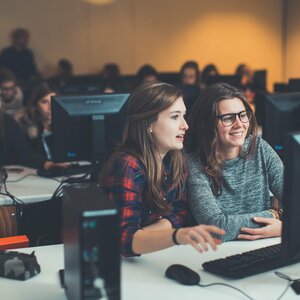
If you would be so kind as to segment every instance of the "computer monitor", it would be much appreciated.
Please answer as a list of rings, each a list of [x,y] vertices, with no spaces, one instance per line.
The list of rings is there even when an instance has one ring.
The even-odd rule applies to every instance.
[[[65,96],[58,96],[52,97],[52,122],[53,144],[53,158],[54,162],[68,162],[84,160],[92,162],[102,161],[106,155],[110,153],[120,140],[126,120],[126,104],[129,94],[101,94],[97,95]]]
[[[285,140],[286,153],[285,170],[283,204],[283,221],[282,244],[282,255],[285,260],[294,261],[300,261],[300,236],[299,232],[300,224],[300,217],[299,219],[300,211],[300,131],[293,133],[287,133]]]
[[[300,92],[300,79],[295,78],[293,79],[289,79],[288,85],[287,88],[288,92]]]
[[[281,157],[284,157],[284,135],[288,132],[300,130],[299,118],[300,108],[300,93],[285,93],[287,94],[282,94],[266,95],[265,104],[265,113],[263,125],[263,137],[273,148]]]
[[[267,88],[266,89],[267,83],[267,71],[265,70],[255,70],[253,76],[253,89],[256,90],[261,90],[265,91]]]

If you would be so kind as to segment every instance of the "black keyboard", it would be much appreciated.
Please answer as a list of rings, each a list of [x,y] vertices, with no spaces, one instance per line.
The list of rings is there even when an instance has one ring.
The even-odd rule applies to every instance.
[[[274,245],[257,249],[239,254],[226,257],[227,258],[206,262],[202,266],[206,271],[227,277],[234,278],[241,278],[253,275],[267,271],[287,265],[287,263],[282,260],[281,255],[281,244],[276,244]]]
[[[91,173],[92,169],[91,165],[87,164],[88,165],[80,165],[76,163],[77,164],[71,164],[69,167],[65,168],[60,167],[56,166],[47,170],[40,169],[37,171],[37,175],[44,177],[52,178],[53,177],[71,176],[75,175]]]

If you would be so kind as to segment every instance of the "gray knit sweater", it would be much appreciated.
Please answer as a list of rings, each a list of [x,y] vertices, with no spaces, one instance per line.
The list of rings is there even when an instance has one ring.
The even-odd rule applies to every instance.
[[[188,187],[188,198],[190,207],[193,215],[197,223],[202,224],[212,224],[224,229],[227,233],[221,238],[225,241],[236,239],[241,227],[247,227],[256,228],[261,226],[252,220],[253,216],[268,217],[272,217],[272,213],[269,211],[270,207],[270,190],[281,203],[282,198],[283,184],[283,165],[281,160],[271,147],[262,138],[257,138],[256,153],[247,159],[239,157],[224,162],[222,192],[220,196],[216,197],[213,195],[209,179],[203,170],[199,157],[194,154],[188,154],[187,163],[189,172]],[[248,147],[249,143],[249,139],[244,142],[244,147]]]

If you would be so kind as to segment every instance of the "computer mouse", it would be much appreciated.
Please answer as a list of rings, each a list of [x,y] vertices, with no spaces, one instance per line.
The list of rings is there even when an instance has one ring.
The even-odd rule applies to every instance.
[[[184,285],[198,285],[200,282],[200,275],[186,266],[178,264],[174,264],[170,266],[166,270],[165,274],[167,278],[173,279]]]

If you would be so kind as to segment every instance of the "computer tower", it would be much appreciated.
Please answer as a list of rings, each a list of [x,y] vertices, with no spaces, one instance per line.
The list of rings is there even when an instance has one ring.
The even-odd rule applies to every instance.
[[[120,255],[119,222],[118,213],[117,209],[102,190],[98,184],[92,183],[85,183],[65,187],[63,199],[63,234],[65,266],[64,277],[64,287],[68,299],[76,300],[91,299],[116,300],[120,299]]]

